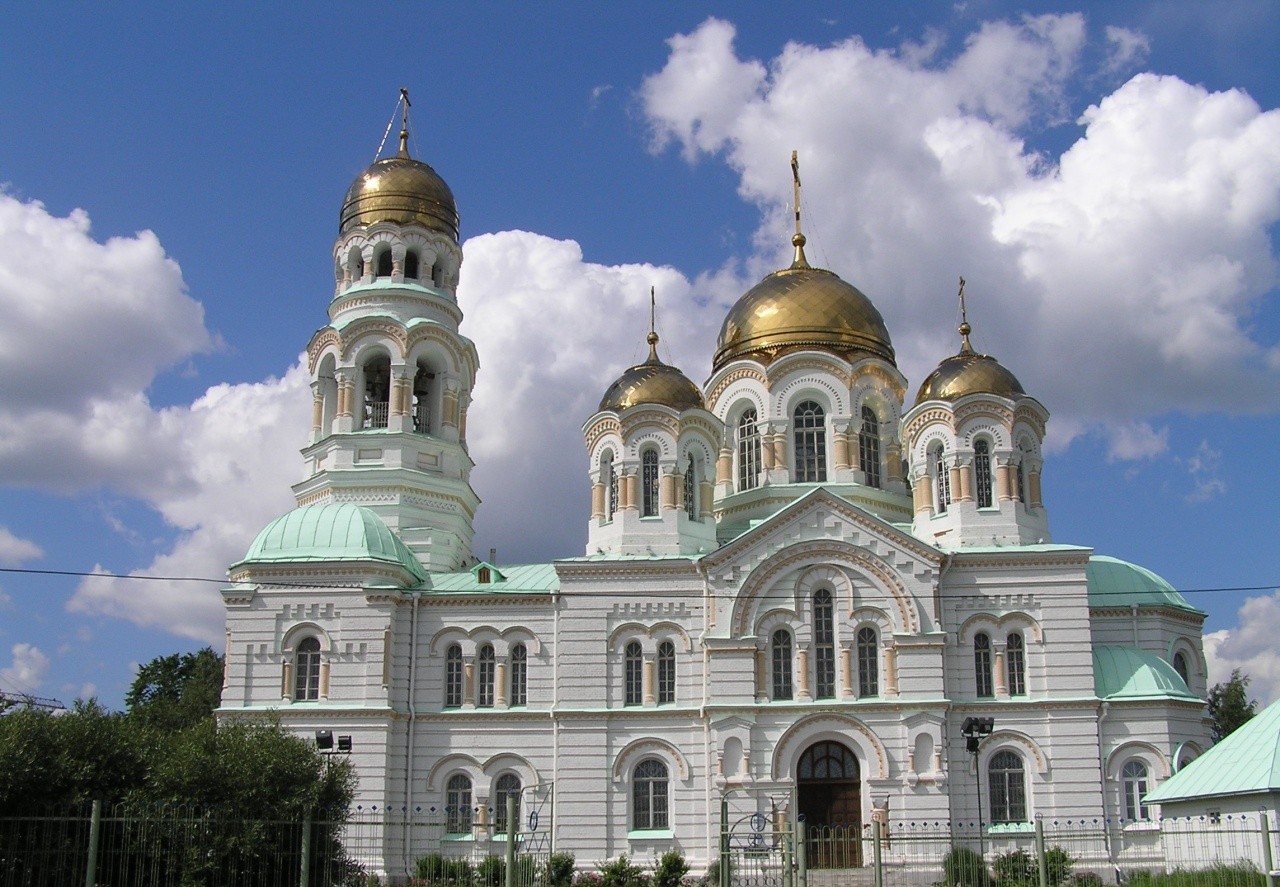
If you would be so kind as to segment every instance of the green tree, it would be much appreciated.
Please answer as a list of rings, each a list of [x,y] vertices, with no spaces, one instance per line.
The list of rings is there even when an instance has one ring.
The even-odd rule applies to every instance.
[[[125,704],[131,718],[142,725],[169,731],[183,730],[209,718],[220,705],[224,660],[208,646],[194,653],[183,653],[155,658],[141,667],[125,698]]]
[[[1208,712],[1212,722],[1212,737],[1214,744],[1220,741],[1254,716],[1257,704],[1256,700],[1248,700],[1247,688],[1250,681],[1249,676],[1242,674],[1239,669],[1234,669],[1229,680],[1224,683],[1215,684],[1210,690],[1208,696]]]

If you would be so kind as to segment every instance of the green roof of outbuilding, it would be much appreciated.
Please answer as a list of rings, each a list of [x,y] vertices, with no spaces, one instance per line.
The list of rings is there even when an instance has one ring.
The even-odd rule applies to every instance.
[[[1171,665],[1152,653],[1134,648],[1102,645],[1093,648],[1095,694],[1101,699],[1172,698],[1200,702]]]
[[[428,590],[434,592],[486,594],[515,594],[548,593],[559,590],[559,581],[554,564],[545,563],[524,565],[498,566],[483,563],[466,570],[448,573],[430,573],[426,585]],[[481,571],[483,567],[489,567],[489,583],[480,582]]]
[[[1094,608],[1141,606],[1163,606],[1204,614],[1189,603],[1171,584],[1150,570],[1116,558],[1102,555],[1090,556],[1086,571],[1089,605]]]
[[[274,520],[258,534],[240,564],[352,561],[373,561],[400,565],[419,581],[425,580],[427,575],[417,557],[374,511],[354,504],[323,504],[299,507]]]
[[[1146,802],[1160,803],[1204,797],[1240,795],[1280,791],[1280,700],[1269,706],[1164,782],[1145,798]]]

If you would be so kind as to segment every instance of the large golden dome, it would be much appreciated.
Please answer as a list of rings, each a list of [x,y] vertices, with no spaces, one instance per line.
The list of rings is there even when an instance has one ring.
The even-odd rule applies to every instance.
[[[677,368],[661,362],[656,353],[657,333],[650,332],[648,339],[651,351],[647,360],[624,371],[605,393],[599,405],[599,411],[621,412],[638,404],[659,404],[681,412],[687,409],[705,407],[700,389]]]
[[[400,150],[395,156],[377,160],[358,176],[347,191],[340,215],[340,235],[355,227],[387,221],[403,224],[417,224],[448,235],[457,241],[459,222],[454,197],[448,185],[428,164],[412,158],[408,155],[406,133],[402,132]]]
[[[867,296],[832,272],[810,266],[803,253],[804,236],[798,233],[791,240],[797,249],[791,267],[771,273],[739,299],[723,321],[713,362],[713,372],[734,359],[750,356],[767,362],[786,352],[803,349],[827,350],[846,356],[854,352],[863,352],[894,362],[894,350],[882,316]]]
[[[929,400],[941,400],[954,401],[973,393],[988,393],[1012,399],[1025,396],[1025,391],[1016,377],[991,356],[977,353],[972,348],[968,338],[970,330],[968,323],[962,323],[960,330],[962,337],[962,347],[959,353],[943,360],[935,370],[923,381],[915,400],[916,405]]]

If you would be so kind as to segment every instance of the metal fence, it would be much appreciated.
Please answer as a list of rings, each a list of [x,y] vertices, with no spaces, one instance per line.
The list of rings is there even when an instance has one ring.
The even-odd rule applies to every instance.
[[[735,811],[726,803],[722,810],[721,854],[715,869],[717,887],[830,887],[865,884],[869,887],[1097,887],[1121,883],[1134,887],[1280,887],[1276,870],[1280,846],[1265,813],[1134,822],[1097,820],[1045,821],[1007,826],[980,827],[977,823],[941,822],[894,822],[845,827],[782,822],[768,816]]]

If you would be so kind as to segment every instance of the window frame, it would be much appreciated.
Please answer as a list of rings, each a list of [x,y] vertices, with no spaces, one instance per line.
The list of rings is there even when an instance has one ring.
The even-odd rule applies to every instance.
[[[973,639],[973,668],[975,684],[975,697],[983,699],[994,698],[994,685],[992,663],[992,646],[990,636],[985,632],[978,632]]]
[[[445,834],[455,836],[471,834],[473,826],[472,805],[473,783],[469,775],[462,773],[456,773],[450,776],[446,784],[445,799]]]
[[[858,667],[858,698],[873,698],[879,696],[879,633],[873,626],[865,625],[858,629],[855,636],[856,656]]]
[[[875,488],[882,488],[883,482],[881,463],[881,424],[879,418],[870,406],[864,405],[861,411],[861,427],[858,440],[859,452],[859,464],[864,475],[865,485]]]
[[[1121,787],[1125,819],[1131,821],[1145,821],[1150,819],[1150,811],[1148,806],[1142,803],[1142,797],[1147,794],[1150,777],[1150,770],[1142,759],[1135,758],[1126,761],[1121,770]],[[1141,771],[1136,773],[1135,768]]]
[[[630,640],[624,647],[623,653],[624,665],[624,706],[638,706],[643,704],[643,650],[638,640]]]
[[[650,518],[660,516],[660,482],[659,459],[657,449],[647,448],[641,453],[641,518]]]
[[[989,441],[984,438],[980,438],[974,442],[974,467],[975,499],[978,508],[990,508],[994,506],[991,446]]]
[[[443,707],[447,709],[461,708],[464,702],[464,664],[461,644],[453,643],[446,649],[445,664],[444,696]]]
[[[778,628],[772,634],[770,640],[770,653],[771,673],[770,678],[771,700],[794,700],[793,658],[793,644],[791,632],[785,628]]]
[[[676,657],[675,644],[670,640],[663,640],[658,644],[656,658],[657,686],[656,690],[657,704],[674,704],[676,700]]]
[[[698,496],[699,489],[697,463],[693,454],[689,453],[683,481],[684,508],[687,518],[691,521],[696,521],[700,518]]]
[[[952,494],[949,468],[946,463],[946,448],[942,445],[937,443],[930,451],[931,455],[930,462],[933,469],[934,497],[934,507],[936,515],[941,515],[946,513],[952,503]]]
[[[476,708],[494,708],[495,699],[496,655],[492,644],[483,644],[477,652],[476,663],[477,686],[476,691]]]
[[[1005,661],[1006,671],[1006,683],[1009,695],[1022,697],[1027,695],[1026,652],[1025,638],[1021,632],[1015,631],[1007,634],[1006,643]]]
[[[761,439],[758,414],[754,407],[749,407],[739,417],[737,423],[737,488],[739,492],[756,488],[759,484],[759,477],[761,469]]]
[[[664,761],[654,758],[646,758],[636,764],[632,771],[631,785],[632,793],[631,828],[635,831],[651,831],[668,830],[670,826],[670,784],[669,769]]]
[[[523,787],[520,777],[511,771],[500,775],[494,782],[494,832],[498,835],[508,835],[508,828],[506,804],[507,797],[514,794],[515,798],[515,821],[518,831],[521,821],[521,804]]]
[[[994,752],[987,763],[989,793],[988,797],[990,820],[993,825],[1029,822],[1026,786],[1026,770],[1022,755],[1008,748]]]
[[[795,407],[792,413],[794,451],[795,483],[825,483],[827,479],[826,454],[826,414],[821,404],[813,400],[804,400]]]
[[[293,654],[294,666],[294,678],[292,690],[292,700],[301,702],[316,701],[320,698],[320,677],[322,658],[322,645],[319,638],[314,635],[308,635],[299,639],[295,645]]]
[[[512,646],[508,655],[509,663],[509,679],[508,706],[513,707],[527,707],[528,653],[526,645],[522,643],[518,643]]]
[[[835,643],[834,596],[831,590],[826,588],[818,588],[812,596],[813,615],[812,624],[813,633],[814,667],[813,699],[832,699],[836,697],[835,664]]]

